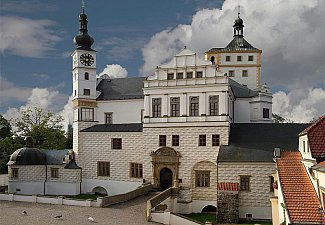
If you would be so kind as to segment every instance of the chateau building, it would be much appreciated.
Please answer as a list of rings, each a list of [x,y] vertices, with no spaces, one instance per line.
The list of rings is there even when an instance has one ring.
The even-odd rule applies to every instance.
[[[202,60],[196,53],[185,47],[167,63],[156,67],[154,74],[150,74],[146,77],[134,77],[111,79],[108,75],[98,76],[96,69],[96,52],[92,47],[94,40],[88,33],[86,14],[82,11],[79,17],[80,27],[79,34],[73,39],[77,47],[72,54],[73,104],[73,151],[69,160],[56,166],[62,171],[56,181],[51,187],[70,195],[99,192],[110,196],[128,192],[136,189],[144,183],[150,183],[157,189],[164,190],[172,186],[179,187],[179,194],[173,211],[179,213],[201,212],[205,207],[215,207],[219,211],[226,210],[219,203],[231,197],[238,205],[233,214],[237,218],[272,219],[270,199],[272,191],[270,187],[273,183],[272,176],[275,172],[273,153],[275,147],[285,148],[296,144],[296,136],[307,126],[294,124],[272,124],[272,94],[266,85],[260,85],[261,51],[248,43],[243,36],[244,21],[238,16],[233,26],[234,32],[233,40],[224,48],[213,48],[207,51]],[[17,164],[18,160],[14,153],[9,163],[10,172],[9,191],[24,194],[42,194],[38,185],[34,192],[24,184],[21,171],[31,165],[27,160]],[[76,179],[69,185],[63,181],[70,161],[73,166]],[[39,181],[43,182],[45,178],[41,175],[44,171],[34,171],[33,177],[39,177]],[[40,168],[45,168],[46,160]]]

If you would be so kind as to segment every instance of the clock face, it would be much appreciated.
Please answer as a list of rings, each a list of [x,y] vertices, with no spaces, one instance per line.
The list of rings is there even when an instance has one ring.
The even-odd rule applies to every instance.
[[[88,53],[85,53],[80,56],[80,61],[83,65],[87,66],[91,66],[94,62],[94,59],[92,55]]]

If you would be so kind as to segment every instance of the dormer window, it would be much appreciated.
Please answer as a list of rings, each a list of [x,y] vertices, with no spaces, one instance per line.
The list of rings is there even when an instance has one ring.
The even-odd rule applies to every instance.
[[[89,80],[89,73],[87,72],[85,72],[84,77],[85,75],[85,80]]]
[[[263,118],[270,118],[269,111],[269,109],[267,108],[263,108]]]
[[[177,72],[177,76],[176,79],[183,79],[183,72],[179,72],[178,74]]]
[[[173,80],[174,78],[174,73],[168,73],[167,76],[167,80]]]
[[[84,89],[84,95],[90,95],[90,89]]]
[[[196,74],[196,78],[202,78],[203,74],[203,72],[201,71],[197,71]]]

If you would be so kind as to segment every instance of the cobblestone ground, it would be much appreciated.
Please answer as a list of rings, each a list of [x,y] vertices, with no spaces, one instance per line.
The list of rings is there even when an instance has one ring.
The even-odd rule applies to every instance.
[[[0,225],[87,225],[91,224],[106,225],[154,225],[158,223],[151,223],[146,221],[145,213],[146,205],[146,201],[155,195],[151,193],[146,196],[139,197],[128,202],[111,206],[107,208],[79,207],[75,206],[57,205],[34,203],[16,202],[0,201]],[[88,217],[94,217],[95,222],[88,221]],[[56,216],[62,214],[62,218],[58,219],[54,218]],[[27,212],[27,216],[22,214],[23,210]]]

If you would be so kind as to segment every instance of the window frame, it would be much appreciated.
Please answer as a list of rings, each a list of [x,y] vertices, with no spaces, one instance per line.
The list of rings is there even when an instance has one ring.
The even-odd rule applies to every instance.
[[[113,112],[106,112],[104,113],[105,115],[105,124],[113,124]]]
[[[110,177],[110,162],[108,161],[97,161],[97,176],[103,176]]]
[[[196,71],[195,74],[195,78],[202,78],[203,76],[203,71]]]
[[[207,139],[205,134],[201,135],[199,135],[199,141],[198,146],[201,146],[199,147],[203,146],[207,146]]]
[[[192,79],[193,77],[193,71],[189,72],[186,72],[186,79]]]
[[[85,80],[89,80],[89,73],[87,72],[84,73],[84,78]]]
[[[230,62],[231,60],[231,56],[229,55],[227,55],[225,59],[226,62]]]
[[[228,72],[228,76],[231,77],[235,77],[235,71],[233,70],[229,70]]]
[[[179,136],[180,135],[172,135],[172,146],[179,146],[180,141]]]
[[[270,109],[268,108],[263,108],[263,119],[269,119],[270,117]]]
[[[152,98],[152,117],[155,118],[161,117],[161,98]]]
[[[174,78],[174,73],[167,73],[167,80],[173,80]]]
[[[214,96],[209,96],[209,115],[211,116],[215,116],[219,115],[219,95],[212,95]]]
[[[237,62],[242,62],[242,56],[241,55],[237,55]]]
[[[183,79],[184,74],[183,76],[183,74],[185,73],[181,72],[177,72],[176,77],[176,79]]]
[[[199,116],[199,96],[191,96],[189,100],[189,115],[192,116]]]
[[[248,61],[254,61],[254,55],[249,55],[248,57]]]
[[[59,168],[51,168],[51,178],[59,178]]]
[[[240,191],[249,191],[251,190],[250,179],[251,181],[251,176],[245,175],[240,175]]]
[[[111,149],[122,149],[123,144],[122,139],[123,138],[111,138]]]
[[[90,96],[90,89],[88,88],[84,88],[83,91],[83,95],[88,96]]]
[[[167,136],[165,135],[159,135],[159,143],[158,143],[160,147],[166,147],[167,143]]]
[[[220,135],[218,134],[212,134],[212,146],[220,146]]]
[[[11,168],[11,179],[18,179],[19,177],[19,168]]]
[[[210,175],[211,171],[205,170],[195,170],[195,187],[199,187],[208,188],[210,187],[211,180],[211,176]]]
[[[173,117],[179,117],[180,115],[180,97],[171,97],[170,100],[170,116]]]
[[[248,70],[242,70],[242,77],[248,77]]]
[[[130,162],[130,178],[143,178],[143,165],[142,163],[138,163]]]
[[[94,121],[94,108],[85,107],[81,107],[80,110],[80,121]],[[90,117],[86,117],[86,115],[88,116]],[[85,116],[86,118],[86,119],[84,118]]]

